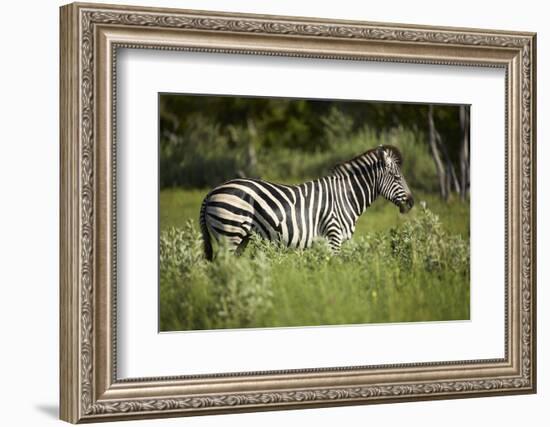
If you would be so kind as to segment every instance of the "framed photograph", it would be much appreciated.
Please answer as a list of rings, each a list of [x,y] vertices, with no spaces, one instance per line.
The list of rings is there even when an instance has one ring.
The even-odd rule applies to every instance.
[[[60,418],[73,423],[85,422],[528,393],[536,392],[536,235],[535,128],[536,36],[528,33],[88,4],[72,4],[61,7],[61,46],[60,119],[61,151]]]

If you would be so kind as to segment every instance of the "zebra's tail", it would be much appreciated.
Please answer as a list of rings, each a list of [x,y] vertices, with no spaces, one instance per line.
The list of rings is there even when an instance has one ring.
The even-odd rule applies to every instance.
[[[203,200],[201,207],[199,220],[201,232],[203,240],[204,253],[205,257],[208,261],[212,261],[213,257],[213,251],[210,234],[207,227],[206,220],[206,208],[208,196]]]

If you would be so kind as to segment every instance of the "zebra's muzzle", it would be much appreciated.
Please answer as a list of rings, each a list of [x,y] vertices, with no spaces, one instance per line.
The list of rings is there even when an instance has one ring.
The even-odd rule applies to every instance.
[[[407,213],[414,205],[414,199],[411,194],[399,205],[401,215],[402,214]]]

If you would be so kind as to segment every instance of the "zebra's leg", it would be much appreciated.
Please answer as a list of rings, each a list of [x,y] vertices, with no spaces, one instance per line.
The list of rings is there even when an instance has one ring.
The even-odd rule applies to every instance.
[[[237,256],[240,256],[246,248],[249,242],[251,235],[252,224],[248,222],[244,222],[239,226],[240,230],[240,233],[233,232],[227,241],[228,245],[227,246],[228,250]]]
[[[245,236],[231,235],[233,236],[220,236],[218,247],[218,252],[226,252],[232,254],[238,254],[239,248]]]
[[[241,241],[236,248],[234,252],[236,256],[240,256],[243,253],[247,246],[249,242],[250,238],[250,234],[247,234],[247,235],[243,237]]]
[[[333,219],[329,224],[325,235],[328,239],[329,245],[333,253],[335,254],[339,253],[342,243],[343,239],[341,230],[338,223]]]
[[[341,248],[342,242],[340,238],[336,236],[330,236],[328,240],[329,240],[329,245],[331,249],[334,254],[338,254],[339,253]]]
[[[206,218],[211,223],[208,224],[217,243],[217,250],[226,251],[233,254],[240,254],[248,242],[250,233],[251,223],[245,221],[239,224],[232,223],[227,223],[220,217],[213,215]]]

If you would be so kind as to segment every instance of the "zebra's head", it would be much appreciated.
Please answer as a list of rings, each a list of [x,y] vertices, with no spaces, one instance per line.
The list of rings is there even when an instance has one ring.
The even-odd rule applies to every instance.
[[[379,160],[382,166],[380,178],[378,184],[378,190],[381,195],[399,207],[401,213],[406,213],[414,206],[414,200],[412,194],[404,177],[401,172],[402,160],[401,154],[397,148],[389,145],[379,146],[376,150]]]

